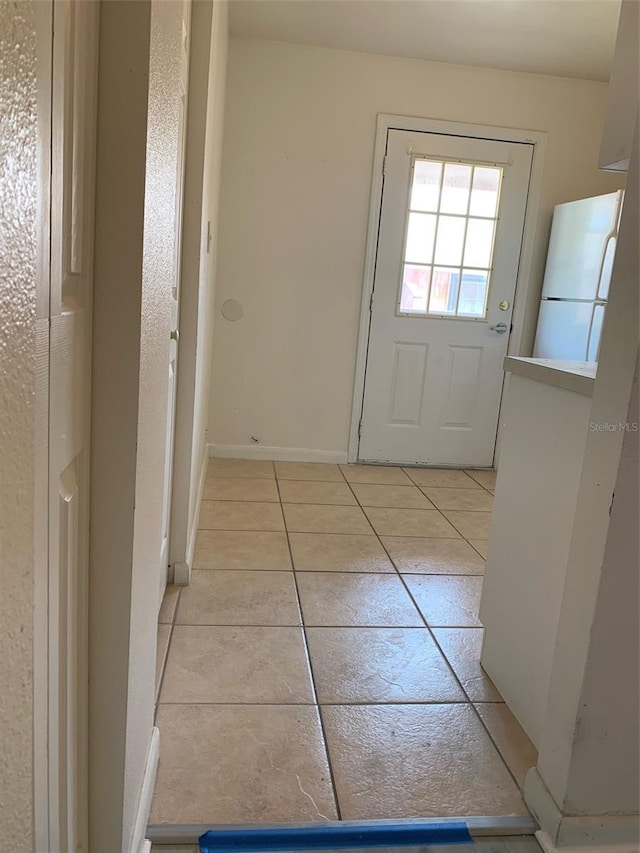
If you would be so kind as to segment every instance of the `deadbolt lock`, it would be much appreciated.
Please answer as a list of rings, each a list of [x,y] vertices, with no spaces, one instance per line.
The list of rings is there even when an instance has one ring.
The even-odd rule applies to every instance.
[[[505,300],[502,300],[499,304],[498,308],[502,311],[506,311],[509,309],[510,305],[509,301]]]

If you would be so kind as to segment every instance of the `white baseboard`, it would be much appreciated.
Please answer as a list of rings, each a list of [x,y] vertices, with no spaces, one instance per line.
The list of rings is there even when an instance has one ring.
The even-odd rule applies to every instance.
[[[526,776],[524,796],[527,805],[540,826],[540,831],[536,833],[536,838],[545,853],[639,853],[639,818],[635,815],[602,815],[592,816],[566,815],[560,810],[536,768],[531,768]]]
[[[550,840],[556,840],[563,815],[545,784],[536,767],[532,767],[528,772],[525,779],[524,798],[527,805],[542,830],[548,835]]]
[[[304,448],[272,447],[257,445],[232,445],[208,444],[209,457],[222,458],[257,459],[283,461],[336,463],[341,464],[347,464],[347,452]]]
[[[539,845],[544,853],[638,853],[638,843],[623,844],[587,845],[582,844],[578,846],[556,846],[551,840],[548,834],[542,830],[535,832],[535,837]]]
[[[153,727],[152,733],[137,810],[132,841],[130,848],[130,853],[149,853],[152,844],[145,838],[147,825],[148,824],[159,759],[159,743],[160,735],[158,727]]]
[[[190,584],[191,576],[191,564],[184,562],[175,562],[173,568],[173,584],[177,586],[187,586]]]

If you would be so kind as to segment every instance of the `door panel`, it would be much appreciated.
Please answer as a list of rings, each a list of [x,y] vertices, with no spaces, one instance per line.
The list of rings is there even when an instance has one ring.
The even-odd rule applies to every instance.
[[[389,424],[406,424],[419,425],[422,409],[422,401],[427,364],[428,344],[395,342],[394,346],[395,350],[392,386],[392,397]]]
[[[446,398],[441,425],[443,429],[472,429],[473,416],[476,410],[481,375],[482,357],[483,349],[479,347],[451,346],[449,350],[449,367],[447,379]]]
[[[92,0],[60,0],[53,5],[53,76],[52,99],[50,334],[49,369],[49,699],[50,851],[87,850],[87,638],[90,383],[91,367],[91,313],[92,307],[96,85],[99,6]]]
[[[502,362],[507,350],[533,150],[533,145],[389,129],[388,134],[360,437],[359,458],[363,460],[426,464],[491,466],[493,459],[503,378]]]

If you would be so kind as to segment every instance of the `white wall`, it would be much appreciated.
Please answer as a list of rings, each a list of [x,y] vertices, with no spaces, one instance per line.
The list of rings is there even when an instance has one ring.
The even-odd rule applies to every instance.
[[[554,650],[591,403],[590,397],[511,373],[504,398],[500,472],[493,513],[491,538],[483,585],[480,619],[486,628],[481,663],[535,746],[539,747],[545,719]]]
[[[567,568],[545,724],[539,750],[538,778],[527,779],[526,800],[535,813],[543,807],[545,797],[552,799],[559,811],[570,814],[621,815],[638,813],[637,704],[640,674],[637,667],[638,631],[637,620],[638,520],[631,494],[637,498],[637,436],[618,429],[594,429],[588,431]],[[639,225],[638,124],[622,217],[590,418],[592,424],[614,424],[639,421],[634,380],[639,344],[639,262],[637,244]],[[598,817],[600,827],[623,822],[623,817],[606,821]],[[637,834],[637,817],[627,818]],[[580,779],[588,763],[590,772]]]
[[[574,737],[572,766],[569,776],[565,803],[568,813],[636,813],[640,804],[639,774],[640,754],[639,746],[640,652],[638,634],[640,604],[639,475],[640,469],[639,434],[638,361],[626,420],[631,430],[624,435],[621,457],[614,491],[611,515],[589,645],[589,653],[580,700],[580,711]]]
[[[33,684],[34,534],[35,415],[36,389],[36,320],[37,204],[36,200],[38,135],[36,97],[36,34],[35,3],[0,4],[0,222],[0,357],[2,364],[0,375],[0,541],[2,594],[0,600],[0,846],[4,850],[28,851],[33,849]]]
[[[253,445],[252,436],[265,446],[346,452],[351,410],[376,114],[390,113],[543,131],[549,134],[533,270],[533,286],[526,339],[532,344],[552,207],[557,203],[619,188],[622,178],[596,172],[606,84],[249,40],[231,40],[223,162],[219,271],[210,416],[210,441],[217,445]],[[244,318],[231,323],[220,316],[220,304],[231,297],[243,304]]]

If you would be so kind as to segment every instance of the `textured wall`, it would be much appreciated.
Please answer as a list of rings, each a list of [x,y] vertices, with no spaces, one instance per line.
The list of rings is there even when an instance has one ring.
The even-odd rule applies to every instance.
[[[32,850],[32,785],[33,671],[32,667],[34,540],[33,520],[34,488],[35,315],[36,293],[36,157],[37,151],[35,10],[33,3],[1,1],[0,6],[0,511],[0,560],[2,584],[0,603],[0,847],[8,852]]]

